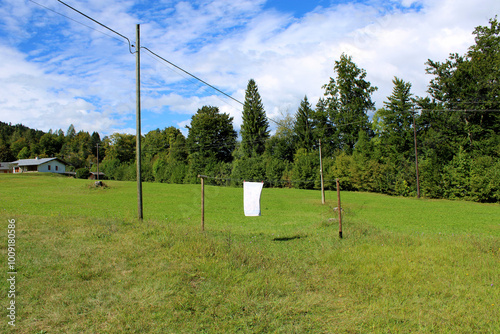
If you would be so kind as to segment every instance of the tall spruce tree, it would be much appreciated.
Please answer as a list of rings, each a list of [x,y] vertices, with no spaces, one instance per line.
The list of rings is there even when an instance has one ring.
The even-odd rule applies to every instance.
[[[411,91],[411,84],[396,77],[393,80],[394,87],[392,93],[384,103],[384,108],[378,110],[374,118],[379,118],[381,147],[385,156],[388,157],[390,156],[392,160],[397,160],[413,158],[414,154],[413,130],[412,125],[413,121],[412,110],[414,104]]]
[[[243,121],[241,129],[241,134],[242,138],[241,149],[244,156],[248,157],[261,155],[264,153],[266,140],[269,138],[269,125],[261,98],[256,84],[254,80],[250,78],[246,91],[242,117]]]
[[[311,151],[315,145],[314,134],[313,135],[314,128],[313,111],[306,95],[301,102],[298,110],[295,116],[294,132],[296,139],[296,149],[306,149],[307,151]]]

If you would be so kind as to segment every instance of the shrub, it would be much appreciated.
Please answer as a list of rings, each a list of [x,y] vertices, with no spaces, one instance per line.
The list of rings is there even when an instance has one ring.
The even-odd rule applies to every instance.
[[[90,171],[86,168],[80,168],[76,170],[76,178],[81,179],[88,179],[90,176]]]

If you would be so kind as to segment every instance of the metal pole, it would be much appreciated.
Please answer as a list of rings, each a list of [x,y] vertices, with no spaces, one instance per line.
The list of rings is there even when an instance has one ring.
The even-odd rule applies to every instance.
[[[321,140],[319,138],[319,149],[320,165],[320,169],[321,185],[322,203],[323,204],[325,204],[325,200],[324,185],[323,175],[322,160],[322,159]]]
[[[414,138],[415,156],[416,173],[417,191],[417,198],[420,198],[420,191],[419,176],[418,159],[417,142],[416,131],[415,118],[415,114],[414,109],[412,113],[413,121]]]
[[[136,153],[137,175],[138,206],[138,217],[141,221],[143,218],[143,212],[142,189],[141,164],[141,107],[140,84],[140,26],[138,23],[136,26]]]

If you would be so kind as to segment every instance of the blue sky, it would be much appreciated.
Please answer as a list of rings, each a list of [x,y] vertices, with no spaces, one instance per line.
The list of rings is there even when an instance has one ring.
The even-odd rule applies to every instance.
[[[425,96],[430,77],[424,73],[426,59],[445,60],[451,52],[464,53],[473,42],[472,30],[479,25],[487,25],[489,19],[500,13],[500,2],[496,0],[467,1],[463,0],[360,0],[356,1],[226,0],[183,1],[171,0],[65,0],[71,5],[135,42],[135,24],[141,24],[141,44],[242,102],[249,78],[254,78],[258,86],[268,117],[276,119],[287,113],[294,114],[305,94],[313,105],[323,94],[322,86],[334,75],[333,66],[343,52],[352,56],[356,64],[367,71],[369,81],[379,90],[372,96],[378,108],[391,92],[394,75],[412,83],[414,95]],[[79,130],[98,131],[102,136],[117,132],[135,134],[135,56],[131,54],[125,40],[66,7],[56,0],[19,0],[0,3],[0,121],[22,124],[45,131],[61,129],[65,132],[71,123]],[[187,134],[185,127],[196,110],[205,105],[213,105],[234,117],[235,128],[240,129],[242,105],[209,88],[142,50],[142,132],[175,125]]]

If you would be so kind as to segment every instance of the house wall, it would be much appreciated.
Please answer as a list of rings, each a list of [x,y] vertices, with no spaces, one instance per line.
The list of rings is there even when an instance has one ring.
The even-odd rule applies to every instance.
[[[38,166],[38,172],[42,172],[61,173],[65,173],[65,165],[59,161],[55,160],[51,161],[50,161]],[[49,167],[50,165],[50,169],[49,171]],[[57,166],[57,171],[56,169]]]

